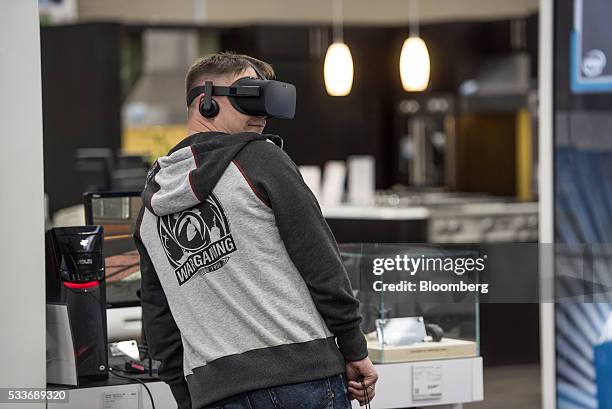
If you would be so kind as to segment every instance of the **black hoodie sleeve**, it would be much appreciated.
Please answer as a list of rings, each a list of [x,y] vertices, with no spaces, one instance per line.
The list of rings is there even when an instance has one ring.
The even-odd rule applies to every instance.
[[[169,385],[179,409],[191,409],[191,401],[183,370],[183,349],[180,332],[172,316],[167,300],[147,251],[137,232],[134,238],[140,257],[142,320],[147,343],[152,358],[161,362],[158,372],[159,378]],[[136,232],[140,231],[137,225]]]
[[[335,239],[323,216],[317,200],[304,182],[296,166],[286,153],[272,143],[263,141],[255,141],[247,145],[236,158],[235,162],[260,200],[272,209],[282,239],[290,257],[305,281],[317,308],[330,330],[336,337],[340,350],[347,361],[355,361],[365,358],[368,354],[366,342],[360,327],[359,301],[353,296],[348,276],[341,259]]]

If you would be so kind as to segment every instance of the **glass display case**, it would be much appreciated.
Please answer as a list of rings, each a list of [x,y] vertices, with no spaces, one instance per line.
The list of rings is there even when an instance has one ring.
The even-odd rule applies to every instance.
[[[466,246],[437,246],[418,244],[363,244],[339,244],[342,258],[350,279],[354,294],[361,301],[362,330],[366,335],[370,357],[374,363],[391,363],[458,358],[479,357],[479,295],[486,292],[486,285],[479,282],[479,274],[484,268],[485,259],[477,251]]]

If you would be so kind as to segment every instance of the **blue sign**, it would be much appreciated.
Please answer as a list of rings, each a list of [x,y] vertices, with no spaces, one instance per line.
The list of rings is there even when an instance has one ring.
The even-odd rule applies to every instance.
[[[612,61],[608,61],[608,57],[612,59],[612,1],[606,0],[574,0],[574,22],[570,40],[570,81],[572,93],[597,93],[612,92]]]

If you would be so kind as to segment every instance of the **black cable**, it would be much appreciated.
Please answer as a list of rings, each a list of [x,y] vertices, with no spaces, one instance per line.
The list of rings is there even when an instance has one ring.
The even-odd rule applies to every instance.
[[[147,385],[142,380],[125,375],[122,375],[116,372],[123,372],[122,370],[118,368],[110,367],[109,372],[115,376],[133,381],[135,381],[141,384],[146,390],[149,396],[152,407],[152,409],[155,409],[155,406],[153,397],[151,392]]]
[[[368,393],[367,388],[363,380],[364,379],[361,379],[359,380],[364,390],[365,394],[365,408],[367,409],[371,409],[369,396]]]

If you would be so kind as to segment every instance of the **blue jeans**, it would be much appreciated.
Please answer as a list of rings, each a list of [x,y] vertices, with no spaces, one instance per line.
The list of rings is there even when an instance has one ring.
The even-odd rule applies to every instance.
[[[344,373],[328,378],[296,384],[286,385],[262,389],[230,397],[207,407],[207,409],[350,409],[351,405],[348,396],[346,379]]]

